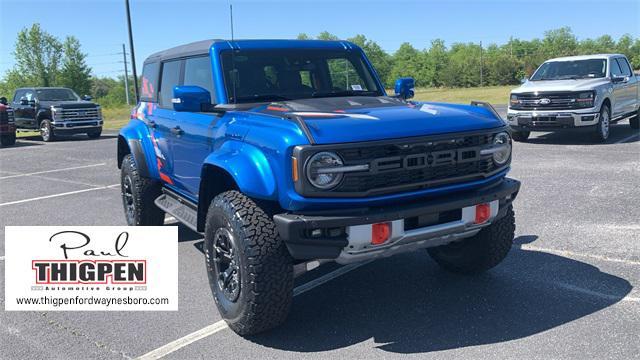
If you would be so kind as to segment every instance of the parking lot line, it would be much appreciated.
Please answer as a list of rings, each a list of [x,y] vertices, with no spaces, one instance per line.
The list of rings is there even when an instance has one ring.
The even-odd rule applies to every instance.
[[[640,261],[633,260],[629,259],[625,259],[615,258],[599,255],[579,253],[565,250],[559,250],[547,248],[542,248],[525,244],[520,246],[522,250],[526,250],[544,252],[556,255],[567,257],[578,257],[589,258],[602,261],[630,264],[631,265],[640,265]]]
[[[65,171],[72,170],[81,169],[100,166],[106,165],[106,163],[98,163],[100,164],[95,164],[80,166],[65,168],[49,170],[45,171],[41,171],[29,173],[11,175],[7,176],[0,177],[0,181],[1,180],[20,177],[27,176],[44,174],[49,173]]]
[[[86,189],[56,194],[38,197],[8,202],[4,203],[0,203],[0,207],[17,204],[52,198],[70,195],[87,192],[112,188],[121,186],[119,184],[115,184],[111,185]]]
[[[144,360],[159,359],[201,339],[205,338],[228,328],[224,319],[198,330],[149,352],[137,358],[137,360]],[[369,263],[374,260],[370,260],[364,262],[347,265],[337,269],[309,282],[296,287],[293,291],[293,296],[299,295],[338,277]]]
[[[640,135],[640,133],[636,133],[622,139],[615,142],[614,144],[617,144],[625,142],[635,137]]]

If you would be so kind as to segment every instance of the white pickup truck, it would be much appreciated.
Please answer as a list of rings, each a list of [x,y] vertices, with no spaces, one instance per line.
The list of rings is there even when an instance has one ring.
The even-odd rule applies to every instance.
[[[532,131],[584,130],[591,133],[597,141],[604,142],[609,136],[609,124],[629,118],[632,129],[639,129],[640,110],[639,79],[634,74],[626,57],[620,54],[599,54],[592,55],[557,58],[546,61],[519,87],[511,92],[507,119],[513,131],[513,139],[517,141],[526,141]]]

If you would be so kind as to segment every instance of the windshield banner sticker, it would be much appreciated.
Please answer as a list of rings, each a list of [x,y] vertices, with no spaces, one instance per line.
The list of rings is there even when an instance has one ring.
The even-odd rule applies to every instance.
[[[169,311],[178,310],[178,261],[177,256],[178,228],[174,226],[140,227],[110,226],[47,226],[21,227],[7,226],[5,236],[5,310],[70,311],[133,311],[144,310]]]

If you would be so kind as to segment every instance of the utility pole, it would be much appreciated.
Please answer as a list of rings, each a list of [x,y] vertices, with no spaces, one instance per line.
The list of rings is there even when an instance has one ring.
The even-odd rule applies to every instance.
[[[482,41],[480,41],[480,85],[482,88],[483,84],[483,54]]]
[[[124,42],[122,45],[124,65],[124,71],[125,75],[124,79],[125,89],[125,93],[126,101],[127,105],[130,105],[129,93],[128,72],[127,65],[126,50]]]
[[[132,70],[134,85],[135,95],[136,99],[136,103],[138,103],[140,98],[138,88],[138,81],[136,67],[133,39],[131,23],[130,11],[129,4],[129,0],[125,0],[126,12],[127,19],[130,50],[131,56]]]

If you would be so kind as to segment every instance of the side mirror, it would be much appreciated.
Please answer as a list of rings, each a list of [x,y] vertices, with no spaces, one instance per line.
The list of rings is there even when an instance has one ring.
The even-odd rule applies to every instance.
[[[36,100],[34,99],[32,99],[28,101],[28,105],[32,107],[35,107],[36,103]]]
[[[29,103],[29,102],[26,97],[22,97],[21,99],[20,97],[20,105],[28,105]]]
[[[172,101],[174,110],[181,112],[199,112],[203,111],[203,107],[208,107],[211,103],[211,94],[205,89],[198,86],[190,86],[187,85],[183,86],[175,86],[173,89],[173,96]]]
[[[88,95],[83,95],[82,98],[82,100],[87,101],[91,101],[92,99],[92,97]]]
[[[405,100],[414,97],[414,91],[415,83],[414,79],[410,77],[405,78],[400,78],[396,80],[394,89],[396,96],[397,96]]]
[[[615,83],[620,83],[628,81],[627,77],[623,76],[612,76],[611,79],[612,82]]]
[[[527,78],[529,77],[525,77],[521,79],[520,82],[522,84],[526,83],[529,79]]]

